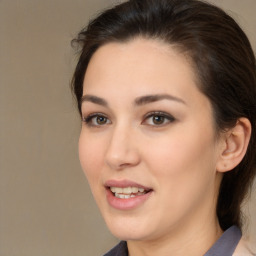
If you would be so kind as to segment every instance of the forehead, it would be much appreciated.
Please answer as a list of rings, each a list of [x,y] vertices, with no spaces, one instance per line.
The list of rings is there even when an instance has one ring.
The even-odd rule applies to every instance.
[[[91,89],[95,90],[99,87],[102,89],[109,88],[110,85],[115,86],[118,84],[131,87],[136,86],[142,90],[144,89],[150,90],[154,87],[160,88],[164,84],[168,83],[170,87],[174,87],[174,83],[178,85],[185,80],[191,84],[196,84],[196,76],[190,60],[188,57],[180,53],[176,48],[161,41],[149,39],[138,38],[124,43],[115,42],[104,45],[98,49],[92,57],[87,68],[84,81],[84,92]]]

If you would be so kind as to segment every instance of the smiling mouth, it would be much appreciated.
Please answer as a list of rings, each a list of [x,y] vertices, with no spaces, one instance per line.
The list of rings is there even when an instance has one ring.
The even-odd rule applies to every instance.
[[[122,199],[127,199],[136,197],[144,195],[148,193],[153,190],[147,190],[143,188],[135,187],[109,187],[110,190],[115,197]]]

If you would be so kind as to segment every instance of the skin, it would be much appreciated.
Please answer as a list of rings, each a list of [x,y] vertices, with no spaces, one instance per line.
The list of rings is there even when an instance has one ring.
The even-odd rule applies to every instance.
[[[174,48],[156,40],[138,38],[125,43],[110,43],[99,48],[91,59],[85,75],[83,94],[85,98],[82,104],[82,117],[87,120],[83,123],[79,143],[79,155],[82,167],[90,185],[93,194],[101,212],[111,232],[117,237],[128,241],[129,256],[150,255],[203,255],[222,234],[216,215],[216,200],[222,173],[217,171],[225,143],[221,136],[217,138],[211,104],[207,98],[198,89],[196,77],[189,59]],[[116,209],[109,204],[106,198],[106,189],[104,185],[107,180],[130,180],[153,189],[148,199],[137,207],[126,210]],[[154,102],[144,102],[136,105],[136,99],[148,95],[161,95],[166,94],[176,98],[160,99]],[[160,118],[163,123],[158,124],[149,113],[156,112],[155,117],[159,119],[159,112],[164,112],[172,118]],[[106,104],[93,100],[87,95],[92,95],[102,99]],[[87,117],[101,112],[102,119]]]

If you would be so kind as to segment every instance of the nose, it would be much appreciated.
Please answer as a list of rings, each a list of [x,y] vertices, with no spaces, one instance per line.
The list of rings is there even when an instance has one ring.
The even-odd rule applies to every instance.
[[[131,129],[125,128],[120,127],[113,130],[109,143],[106,154],[105,159],[107,165],[112,169],[116,170],[120,170],[138,165],[140,161],[140,157],[138,149],[138,142],[134,133]]]

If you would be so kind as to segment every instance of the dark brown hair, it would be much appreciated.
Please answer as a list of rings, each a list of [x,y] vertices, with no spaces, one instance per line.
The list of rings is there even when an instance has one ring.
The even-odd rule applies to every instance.
[[[182,52],[190,56],[196,71],[199,82],[199,89],[209,98],[214,110],[217,131],[233,127],[239,118],[245,117],[250,120],[252,127],[252,134],[246,155],[240,164],[230,172],[225,173],[220,187],[217,205],[217,215],[222,229],[225,230],[233,225],[241,226],[241,204],[248,192],[256,172],[256,70],[255,57],[250,44],[245,34],[234,20],[222,10],[215,6],[198,0],[130,0],[105,11],[87,25],[72,42],[81,46],[81,54],[73,76],[72,88],[77,100],[78,108],[81,115],[81,99],[83,91],[83,80],[89,62],[92,56],[99,47],[109,42],[126,42],[139,36],[144,38],[159,39],[178,48]]]

